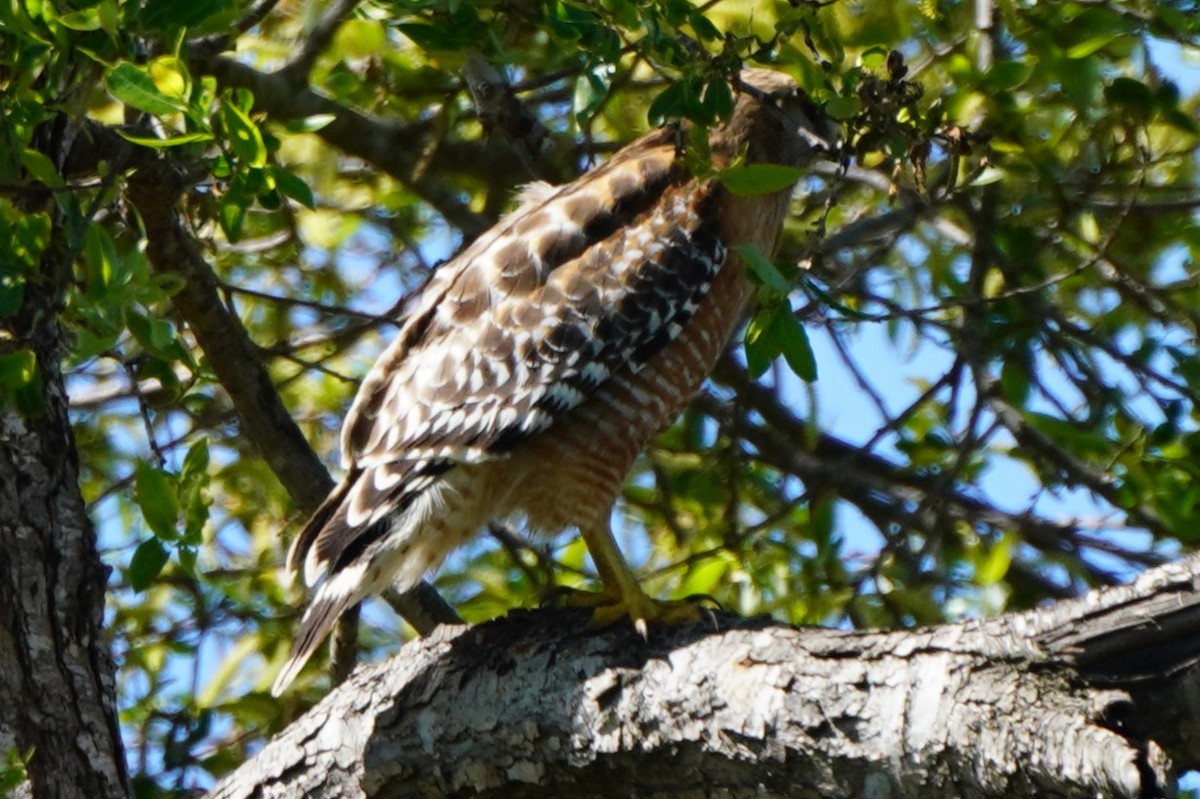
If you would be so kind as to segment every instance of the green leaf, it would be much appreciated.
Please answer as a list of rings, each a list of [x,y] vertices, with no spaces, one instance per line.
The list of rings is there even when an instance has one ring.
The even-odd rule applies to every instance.
[[[92,222],[86,228],[84,238],[84,260],[86,267],[86,288],[90,296],[102,296],[111,282],[119,260],[114,241],[108,231],[98,223]]]
[[[723,78],[711,80],[705,88],[702,103],[708,113],[712,119],[723,119],[728,117],[732,114],[734,103],[732,91],[729,83]]]
[[[757,246],[752,243],[737,245],[733,248],[735,252],[750,271],[751,275],[762,285],[780,294],[786,295],[791,291],[792,285],[771,260],[765,256]]]
[[[22,349],[0,356],[0,402],[11,402],[21,414],[27,417],[38,417],[43,410],[41,373],[38,368],[36,354],[28,349]]]
[[[261,133],[258,128],[246,113],[234,103],[226,101],[222,106],[221,119],[229,136],[233,151],[244,163],[252,167],[262,167],[266,165],[267,151]]]
[[[121,62],[108,73],[105,80],[108,90],[116,99],[129,106],[156,115],[165,115],[184,110],[184,105],[161,92],[148,72],[128,62]]]
[[[334,38],[334,44],[338,52],[342,53],[344,57],[356,59],[371,57],[383,51],[387,45],[385,28],[379,20],[360,18],[351,18],[340,24]]]
[[[148,0],[143,7],[139,17],[141,24],[150,30],[178,29],[195,27],[210,17],[222,12],[231,5],[227,0]]]
[[[0,319],[11,316],[19,310],[23,301],[25,280],[19,275],[9,273],[0,275]]]
[[[166,139],[134,135],[118,129],[116,132],[125,139],[140,146],[159,149],[179,146],[202,141],[209,141],[214,138],[211,132],[200,131],[184,134]]]
[[[681,81],[670,85],[653,100],[647,112],[647,117],[651,125],[658,126],[669,120],[681,118],[684,114],[685,102],[685,83]]]
[[[729,570],[729,562],[723,557],[711,557],[691,569],[681,584],[676,594],[680,599],[696,595],[711,595]]]
[[[64,181],[53,163],[45,154],[32,149],[26,148],[19,157],[22,164],[30,174],[43,184],[49,187],[58,187],[63,185]]]
[[[209,451],[207,438],[202,438],[192,444],[184,460],[179,482],[184,506],[185,526],[182,541],[187,545],[196,546],[202,543],[202,535],[203,529],[209,518],[209,500],[205,492],[210,482],[208,473]],[[181,547],[180,552],[180,563],[191,572]]]
[[[182,545],[176,549],[176,551],[180,567],[190,576],[195,577],[197,573],[196,569],[197,551],[195,546]]]
[[[181,482],[186,483],[202,479],[207,480],[207,472],[209,461],[209,448],[207,438],[200,438],[190,446],[188,452],[185,457],[180,478]]]
[[[297,133],[310,133],[318,131],[329,125],[336,119],[336,115],[332,114],[316,114],[306,117],[289,121],[283,126],[288,132]]]
[[[295,200],[310,209],[315,209],[315,200],[312,190],[306,182],[293,173],[278,167],[272,167],[270,173],[275,182],[276,186],[281,193]]]
[[[151,538],[144,541],[137,547],[131,560],[128,573],[130,584],[134,591],[140,592],[146,590],[160,574],[168,559],[168,554],[165,548],[157,538]]]
[[[730,167],[719,174],[720,183],[736,195],[751,196],[768,194],[788,189],[796,183],[804,173],[802,169],[776,164],[753,164]]]
[[[1032,75],[1035,65],[1032,58],[1027,57],[1023,60],[1008,60],[997,63],[985,74],[985,82],[994,90],[1007,90],[1015,88],[1024,83]]]
[[[1095,53],[1107,45],[1114,40],[1126,34],[1118,32],[1106,32],[1099,35],[1091,37],[1070,47],[1066,52],[1067,58],[1076,59],[1080,59],[1085,58]]]
[[[184,356],[178,343],[173,325],[165,319],[160,319],[144,313],[134,306],[125,308],[125,322],[127,327],[141,346],[148,352],[166,361],[184,360]]]
[[[177,489],[174,478],[163,470],[144,462],[139,462],[135,472],[134,498],[141,510],[147,524],[157,537],[166,540],[174,540],[179,536],[176,524],[179,511]]]
[[[775,317],[772,329],[772,334],[786,362],[794,373],[807,382],[815,382],[818,378],[816,362],[807,333],[802,323],[798,320],[785,303]]]
[[[235,242],[240,239],[240,235],[246,212],[245,201],[237,193],[231,192],[221,198],[218,216],[221,227],[227,239],[231,242]]]
[[[433,25],[422,23],[401,23],[395,27],[421,49],[431,54],[448,55],[460,55],[468,49],[478,47],[480,41],[476,37],[477,33],[470,24],[458,26],[454,25]]]
[[[745,347],[748,369],[751,375],[756,377],[762,374],[776,358],[782,355],[793,372],[808,382],[815,382],[817,378],[816,362],[806,331],[792,311],[789,303],[781,298],[778,302],[766,302],[751,319],[745,338]]]
[[[835,119],[842,120],[848,120],[852,118],[860,112],[862,108],[861,101],[856,97],[835,96],[828,99],[824,105],[823,109],[827,114]]]
[[[1004,535],[991,547],[987,551],[985,555],[978,560],[975,569],[975,578],[978,585],[983,586],[989,586],[998,583],[1007,575],[1012,561],[1013,541],[1014,536]]]
[[[11,389],[19,388],[31,382],[36,374],[36,356],[31,350],[22,349],[5,355],[0,355],[0,387]]]
[[[1145,116],[1149,116],[1154,109],[1154,95],[1148,86],[1137,80],[1125,77],[1117,77],[1104,90],[1105,97],[1111,103],[1129,108]]]
[[[27,780],[27,767],[35,752],[34,748],[30,747],[24,755],[20,754],[19,750],[14,746],[7,751],[3,765],[0,765],[0,795],[6,796]]]
[[[721,38],[720,30],[706,17],[700,13],[693,13],[688,15],[688,20],[695,33],[701,40],[708,41],[712,41]]]
[[[98,30],[103,26],[99,7],[94,7],[78,10],[61,15],[56,19],[59,23],[73,30],[84,31]]]
[[[37,266],[42,254],[49,242],[51,227],[49,216],[43,213],[23,215],[14,220],[0,220],[0,231],[0,267],[8,271],[31,273]]]
[[[1030,375],[1026,366],[1027,361],[1023,361],[1019,358],[1011,357],[1006,359],[1002,367],[999,381],[1001,392],[1005,399],[1012,404],[1019,407],[1023,406],[1030,393],[1031,385]]]
[[[874,72],[882,69],[885,65],[889,51],[886,47],[874,46],[866,50],[861,54],[860,59],[863,67]]]
[[[751,376],[756,378],[764,373],[778,353],[771,348],[768,332],[773,315],[773,309],[763,306],[752,317],[748,325],[744,340],[744,347],[748,371]]]

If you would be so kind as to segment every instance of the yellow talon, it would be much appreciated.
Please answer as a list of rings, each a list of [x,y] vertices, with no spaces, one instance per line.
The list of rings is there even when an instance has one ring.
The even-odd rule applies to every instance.
[[[631,596],[624,598],[609,590],[593,592],[557,586],[552,592],[547,603],[573,608],[590,608],[593,612],[588,626],[594,628],[607,627],[628,618],[635,629],[643,639],[649,639],[649,626],[672,626],[706,620],[715,628],[716,622],[712,611],[703,603],[711,603],[719,608],[719,604],[710,597],[700,595],[681,600],[654,600],[639,589]]]
[[[596,606],[589,625],[597,628],[606,627],[619,621],[624,618],[629,618],[635,629],[644,639],[648,639],[649,626],[674,626],[704,620],[714,621],[711,612],[701,605],[690,600],[658,601],[641,594],[640,598],[632,603],[619,600]]]
[[[649,597],[641,588],[635,576],[621,556],[607,524],[582,528],[582,533],[603,584],[602,590],[596,593],[561,587],[552,590],[548,601],[568,607],[593,609],[589,626],[595,628],[606,627],[628,618],[642,639],[648,639],[650,626],[673,626],[706,620],[716,629],[716,618],[705,602],[721,607],[710,597],[700,595],[681,600],[656,600]]]

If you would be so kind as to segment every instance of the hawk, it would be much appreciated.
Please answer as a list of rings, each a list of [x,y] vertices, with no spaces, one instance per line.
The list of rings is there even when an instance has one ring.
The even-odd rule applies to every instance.
[[[695,615],[695,609],[646,597],[610,533],[610,513],[623,480],[649,439],[670,424],[701,384],[743,317],[755,289],[734,249],[750,243],[769,255],[779,236],[794,186],[760,196],[741,196],[725,190],[715,172],[738,161],[802,166],[829,149],[836,131],[791,78],[777,71],[747,69],[731,84],[736,103],[729,119],[708,133],[714,174],[695,177],[683,163],[678,125],[656,129],[618,151],[608,162],[561,188],[540,184],[526,192],[519,207],[435,272],[392,342],[363,381],[342,428],[341,455],[347,474],[291,544],[287,568],[317,590],[301,621],[296,647],[272,687],[276,696],[288,686],[345,608],[391,585],[406,591],[494,518],[523,517],[530,531],[550,533],[577,527],[586,542],[602,583],[593,621],[602,625],[628,616],[644,635],[647,622],[670,622]]]

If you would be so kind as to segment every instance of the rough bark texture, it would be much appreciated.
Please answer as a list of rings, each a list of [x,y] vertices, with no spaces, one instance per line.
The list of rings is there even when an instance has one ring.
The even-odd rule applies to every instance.
[[[57,312],[70,270],[65,231],[55,226],[50,250],[43,256],[38,277],[27,282],[22,307],[13,317],[0,318],[0,356],[26,348],[36,354],[41,384],[40,412],[23,414],[11,405],[0,404],[0,757],[12,749],[34,753],[28,765],[29,780],[18,792],[37,797],[127,797],[129,786],[115,711],[114,669],[101,628],[107,573],[97,554],[95,536],[78,487],[78,468],[59,359],[63,349]]]
[[[1200,717],[1200,670],[1195,666],[1200,634],[1199,557],[1149,572],[1134,583],[1042,610],[983,621],[886,634],[791,628],[772,621],[722,617],[720,632],[698,626],[657,632],[648,644],[624,628],[588,632],[569,611],[522,612],[475,628],[445,628],[384,663],[363,668],[214,790],[213,799],[245,797],[590,796],[1150,797],[1169,794],[1174,772],[1200,765],[1195,719]]]

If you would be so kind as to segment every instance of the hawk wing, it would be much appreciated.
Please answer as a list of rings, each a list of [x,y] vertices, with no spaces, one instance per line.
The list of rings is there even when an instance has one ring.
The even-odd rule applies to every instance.
[[[303,558],[306,582],[311,585],[330,569],[351,561],[387,532],[387,519],[410,504],[433,479],[456,465],[499,457],[586,400],[615,372],[637,368],[675,337],[707,291],[726,254],[716,222],[720,189],[715,181],[694,181],[677,159],[676,132],[664,128],[646,135],[595,171],[518,209],[436,272],[398,336],[365,378],[343,428],[342,458],[350,473],[293,544],[288,566],[297,571]]]

